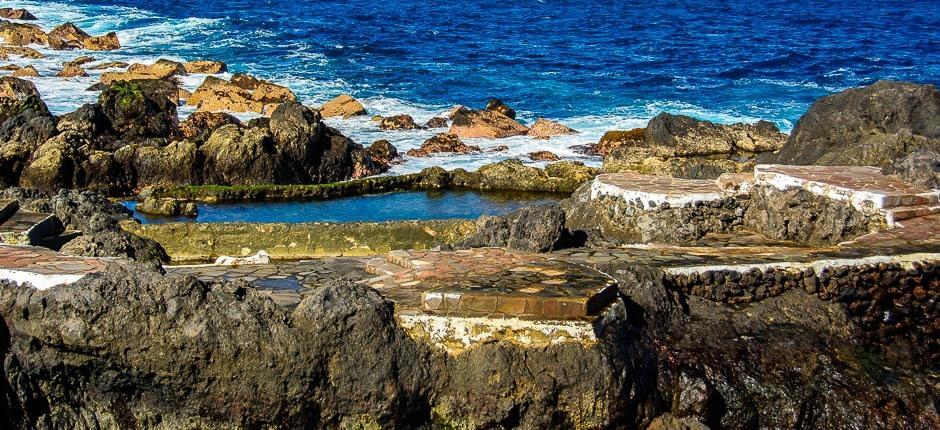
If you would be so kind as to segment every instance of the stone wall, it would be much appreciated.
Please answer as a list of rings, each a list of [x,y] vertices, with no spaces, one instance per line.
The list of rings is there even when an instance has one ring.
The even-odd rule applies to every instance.
[[[800,289],[823,300],[841,303],[861,330],[861,341],[866,346],[893,349],[892,353],[902,355],[922,355],[936,362],[940,357],[940,322],[937,305],[940,300],[940,261],[929,261],[924,263],[916,262],[906,264],[889,262],[825,267],[817,271],[813,267],[785,269],[771,267],[742,270],[726,269],[664,275],[664,281],[668,289],[724,304],[737,305],[757,302],[780,295],[789,290]]]

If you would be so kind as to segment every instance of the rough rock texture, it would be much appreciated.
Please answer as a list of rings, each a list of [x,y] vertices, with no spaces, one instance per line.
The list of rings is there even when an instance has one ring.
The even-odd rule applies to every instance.
[[[497,111],[487,110],[472,110],[461,106],[455,109],[451,115],[452,123],[449,133],[462,138],[501,138],[527,134],[528,128],[509,117]]]
[[[483,216],[478,219],[476,225],[477,229],[474,234],[458,244],[458,246],[475,247],[506,247],[523,251],[540,252],[546,252],[555,249],[561,244],[565,230],[565,213],[559,205],[554,203],[550,203],[542,205],[522,208],[501,217],[491,216]]]
[[[68,64],[70,65],[65,66],[62,70],[57,73],[56,77],[64,78],[81,77],[87,77],[89,76],[85,70],[81,66],[73,64]]]
[[[344,94],[324,103],[320,110],[320,115],[324,117],[336,117],[340,116],[344,118],[348,118],[355,116],[366,115],[367,111],[361,103],[349,95]]]
[[[783,191],[770,187],[754,187],[750,193],[750,204],[744,216],[744,223],[750,230],[759,232],[772,239],[789,240],[812,245],[831,245],[886,228],[882,217],[867,216],[846,202],[832,200],[801,189],[790,189]]]
[[[571,192],[581,184],[592,179],[598,173],[596,169],[585,166],[578,162],[563,161],[551,164],[542,169],[524,165],[520,160],[511,159],[483,166],[477,172],[477,178],[470,178],[466,181],[461,181],[459,170],[455,172],[454,179],[455,183],[485,190],[517,190],[559,192]]]
[[[649,243],[686,244],[701,238],[710,233],[726,233],[742,226],[743,218],[749,202],[746,198],[728,198],[711,202],[699,202],[678,207],[673,207],[667,204],[660,205],[650,208],[646,206],[646,202],[628,201],[618,197],[603,196],[597,199],[590,199],[590,184],[584,184],[569,198],[561,203],[567,215],[566,225],[573,231],[581,231],[596,240],[605,240],[620,243]]]
[[[38,71],[31,65],[26,66],[16,70],[10,75],[13,77],[18,77],[16,78],[25,77],[39,77],[40,75]]]
[[[577,131],[560,123],[542,118],[538,118],[536,122],[531,126],[528,132],[528,135],[536,138],[546,139],[553,136],[577,134]]]
[[[415,130],[423,128],[416,123],[410,115],[403,114],[389,117],[383,117],[380,122],[379,127],[384,130]]]
[[[228,81],[213,76],[209,76],[186,101],[187,105],[197,106],[199,111],[213,111],[226,110],[234,112],[253,112],[271,114],[279,103],[296,102],[296,97],[290,89],[243,74],[236,74]]]
[[[599,153],[606,152],[604,169],[608,172],[630,171],[700,179],[713,179],[722,173],[736,173],[753,169],[753,154],[779,149],[787,139],[772,123],[761,121],[753,125],[744,124],[720,125],[686,116],[663,113],[651,119],[639,138],[639,129],[623,132],[608,132],[596,147]]]
[[[242,123],[235,117],[229,114],[221,112],[195,112],[189,116],[186,120],[180,123],[180,133],[183,138],[192,140],[198,142],[205,142],[214,130],[224,125],[231,124],[238,125]]]
[[[558,161],[560,158],[555,154],[549,151],[537,151],[528,154],[529,158],[534,161]]]
[[[920,151],[940,151],[940,93],[935,86],[891,81],[880,81],[869,86],[851,89],[817,100],[795,126],[788,141],[779,152],[762,157],[761,161],[783,164],[816,165],[869,165],[889,168],[896,164],[904,165],[903,159],[912,153]],[[903,168],[896,170],[906,179],[916,181],[932,173],[929,165],[923,165],[923,169],[907,170]]]
[[[516,119],[516,112],[502,101],[498,99],[490,99],[487,104],[485,108],[488,112],[489,111],[497,112],[511,119]]]
[[[913,151],[901,158],[895,160],[889,165],[882,169],[882,173],[897,176],[914,185],[930,189],[940,189],[940,149],[925,148],[921,148]]]
[[[33,48],[22,46],[0,46],[0,57],[16,56],[31,59],[40,59],[46,57],[41,53]],[[2,33],[0,33],[0,37],[2,37]],[[0,27],[1,32],[3,27]]]
[[[83,235],[65,244],[60,251],[67,254],[89,256],[130,258],[139,262],[157,266],[162,262],[168,261],[169,257],[164,250],[157,242],[139,237],[123,230],[119,224],[123,222],[133,222],[131,212],[122,206],[110,201],[102,194],[86,191],[62,190],[50,198],[34,190],[19,188],[8,188],[2,191],[3,198],[18,200],[21,208],[32,211],[50,213],[60,219],[67,230],[81,230]]]
[[[175,199],[153,198],[145,198],[136,204],[136,211],[152,215],[169,216],[179,216],[196,217],[198,214],[198,209],[195,203],[189,203],[181,202]]]
[[[447,118],[439,117],[433,117],[426,122],[425,127],[428,128],[445,128],[448,126],[449,122]]]
[[[28,10],[20,8],[16,9],[12,8],[0,8],[0,18],[10,19],[25,20],[36,20],[37,18],[31,13]]]
[[[5,185],[15,185],[21,172],[37,148],[56,133],[56,120],[39,96],[38,90],[31,82],[11,77],[1,77],[0,82],[0,143],[0,176]]]
[[[228,71],[227,66],[224,62],[209,60],[198,60],[194,61],[190,61],[183,64],[186,73],[193,74],[219,74]]]
[[[387,165],[399,160],[401,157],[396,147],[387,140],[381,139],[372,143],[367,149],[373,160],[383,163]]]
[[[440,133],[424,141],[420,148],[408,150],[407,155],[413,157],[425,157],[435,153],[453,153],[466,154],[480,152],[480,147],[473,145],[466,145],[456,135],[448,133]]]

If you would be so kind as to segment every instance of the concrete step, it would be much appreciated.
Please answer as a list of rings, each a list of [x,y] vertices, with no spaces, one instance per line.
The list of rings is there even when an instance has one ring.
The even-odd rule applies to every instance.
[[[405,271],[405,269],[397,265],[388,262],[385,258],[378,257],[368,260],[365,267],[366,272],[378,276],[391,276]]]
[[[11,216],[17,212],[19,208],[19,204],[17,200],[7,199],[0,199],[0,223],[7,221]]]
[[[4,243],[26,245],[38,245],[42,240],[57,236],[64,232],[64,227],[61,222],[55,215],[44,213],[38,213],[21,211],[17,211],[0,225],[0,238]]]
[[[402,250],[394,250],[386,254],[386,261],[391,264],[407,270],[411,270],[415,269],[415,265],[412,262],[413,256],[406,251]]]
[[[886,218],[889,224],[892,224],[896,222],[919,217],[931,215],[940,214],[940,205],[918,205],[916,206],[903,206],[886,209]]]

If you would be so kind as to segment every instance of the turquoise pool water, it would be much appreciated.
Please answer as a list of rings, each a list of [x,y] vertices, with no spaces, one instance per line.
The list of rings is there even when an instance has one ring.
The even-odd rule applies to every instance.
[[[187,222],[284,222],[289,223],[312,222],[375,222],[405,220],[450,219],[472,219],[484,214],[495,215],[505,214],[519,207],[560,200],[564,195],[521,193],[484,193],[469,191],[414,191],[369,195],[322,201],[303,201],[200,204],[198,218],[152,216],[136,212],[135,216],[144,223]],[[137,202],[127,200],[124,205],[134,211]]]

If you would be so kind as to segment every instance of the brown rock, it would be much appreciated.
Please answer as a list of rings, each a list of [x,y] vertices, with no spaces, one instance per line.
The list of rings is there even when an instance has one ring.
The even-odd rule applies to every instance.
[[[91,69],[95,70],[99,70],[115,68],[126,69],[129,67],[129,63],[118,61],[111,61],[102,63],[89,67]]]
[[[505,145],[499,145],[487,149],[487,152],[505,152],[509,150],[509,147]]]
[[[421,128],[410,115],[403,114],[384,118],[380,123],[380,128],[384,130],[415,130]]]
[[[184,67],[187,73],[194,74],[217,74],[227,72],[227,66],[223,61],[199,60],[197,61],[191,61],[184,63]]]
[[[184,139],[200,141],[207,140],[214,130],[224,125],[231,124],[240,124],[239,120],[230,114],[214,112],[195,112],[189,116],[186,120],[180,123],[180,131]]]
[[[8,8],[0,8],[0,18],[22,20],[34,20],[38,19],[35,16],[25,9],[19,8],[20,9]]]
[[[512,119],[516,119],[516,112],[502,101],[498,99],[490,99],[487,104],[485,109],[488,111],[498,112]]]
[[[239,74],[234,76],[230,82],[209,75],[203,83],[185,102],[189,105],[197,106],[199,111],[211,111],[226,110],[236,112],[254,112],[261,113],[272,112],[275,107],[282,103],[296,101],[296,97],[288,88],[265,81],[247,75]]]
[[[557,161],[561,159],[553,153],[549,151],[535,151],[537,152],[532,152],[528,154],[530,159],[534,161]]]
[[[407,155],[414,157],[424,157],[434,153],[453,153],[466,154],[480,152],[480,147],[467,145],[460,141],[459,137],[455,135],[447,133],[440,133],[426,140],[419,149],[408,150]]]
[[[43,54],[34,49],[29,47],[7,46],[0,46],[0,57],[4,58],[8,58],[10,56],[16,56],[25,58],[36,59],[40,59],[45,57]]]
[[[72,60],[62,63],[63,67],[67,67],[71,65],[78,66],[82,66],[88,63],[95,61],[94,57],[88,56],[80,56]]]
[[[19,69],[13,72],[11,76],[16,77],[38,77],[40,76],[37,70],[32,66],[30,65]]]
[[[151,65],[137,64],[131,64],[125,72],[110,72],[102,74],[101,81],[106,84],[120,80],[128,81],[133,80],[160,79],[165,79],[177,76],[186,75],[185,69],[182,63],[164,59],[160,59]]]
[[[84,47],[85,40],[92,37],[79,28],[71,22],[67,22],[53,29],[48,34],[47,44],[56,49],[74,49]]]
[[[387,164],[391,164],[392,162],[400,157],[397,148],[387,140],[383,139],[382,140],[378,140],[368,147],[367,151],[371,156],[373,160]]]
[[[20,79],[13,77],[0,77],[0,99],[5,98],[10,99],[23,100],[34,96],[39,98],[40,95],[35,85],[31,81]]]
[[[625,131],[609,131],[605,133],[595,147],[596,153],[602,156],[607,156],[614,150],[625,145],[635,145],[643,143],[645,130],[644,128],[636,128]]]
[[[28,24],[8,22],[2,22],[0,25],[0,38],[6,43],[10,45],[23,46],[34,43],[41,44],[48,44],[48,37],[40,27],[34,24]]]
[[[83,40],[83,47],[88,50],[97,51],[103,51],[120,49],[121,45],[115,32],[110,32],[102,36],[95,36],[87,38]]]
[[[21,66],[14,64],[9,64],[1,66],[0,65],[0,70],[5,71],[13,71],[18,70],[22,67]]]
[[[336,117],[340,116],[344,118],[349,118],[353,116],[365,115],[367,112],[363,105],[351,96],[346,94],[343,94],[323,104],[320,110],[321,117]]]
[[[448,119],[441,117],[433,117],[427,121],[425,126],[428,128],[446,128],[448,125]]]
[[[528,131],[528,135],[537,138],[547,139],[553,136],[562,135],[567,135],[576,134],[577,131],[557,122],[542,118],[538,118],[537,120]]]
[[[85,70],[81,66],[73,65],[68,65],[59,72],[56,76],[61,78],[82,77],[87,77],[89,76]]]
[[[453,113],[453,121],[449,133],[463,138],[501,138],[527,134],[528,128],[503,114],[495,111],[485,110],[480,111],[459,107]]]

